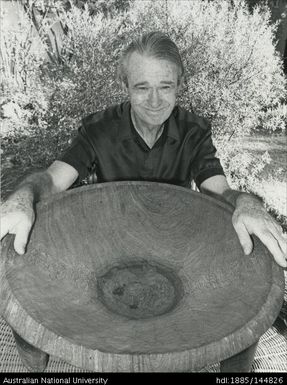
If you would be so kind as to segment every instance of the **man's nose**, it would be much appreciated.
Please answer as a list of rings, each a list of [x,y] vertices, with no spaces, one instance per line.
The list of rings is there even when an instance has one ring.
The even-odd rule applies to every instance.
[[[156,89],[151,89],[149,95],[149,99],[148,99],[150,106],[152,106],[154,108],[158,107],[160,105],[161,101],[160,94],[159,96],[159,91]]]

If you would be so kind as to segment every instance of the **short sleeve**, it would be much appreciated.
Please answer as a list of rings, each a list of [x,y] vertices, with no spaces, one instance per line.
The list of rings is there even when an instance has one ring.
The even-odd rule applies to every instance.
[[[216,149],[212,141],[212,137],[210,125],[203,130],[204,133],[200,141],[193,169],[193,178],[198,188],[199,188],[202,182],[207,179],[213,176],[218,175],[225,175],[221,164],[219,158],[216,157]]]
[[[88,136],[87,132],[83,124],[79,129],[76,137],[73,141],[70,147],[67,149],[59,160],[60,160],[70,165],[75,168],[79,172],[79,176],[78,180],[82,180],[88,175],[90,170],[92,166],[96,160],[96,155],[94,147]]]

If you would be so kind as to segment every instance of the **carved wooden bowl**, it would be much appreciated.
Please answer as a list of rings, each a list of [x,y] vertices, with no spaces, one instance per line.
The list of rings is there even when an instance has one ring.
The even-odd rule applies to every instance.
[[[56,195],[37,205],[37,218],[25,256],[17,256],[13,248],[12,236],[5,239],[1,262],[1,314],[18,334],[35,347],[88,370],[105,371],[181,371],[194,370],[229,357],[249,347],[270,327],[279,312],[283,297],[283,272],[266,249],[256,238],[254,252],[249,256],[244,255],[231,222],[232,210],[228,205],[190,190],[170,185],[144,182],[117,182],[80,188]]]

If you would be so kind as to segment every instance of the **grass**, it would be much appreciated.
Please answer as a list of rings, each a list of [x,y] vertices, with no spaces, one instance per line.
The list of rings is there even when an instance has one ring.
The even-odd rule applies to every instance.
[[[268,150],[271,160],[271,162],[265,166],[260,175],[260,182],[258,181],[254,183],[254,192],[263,198],[267,207],[270,211],[280,222],[287,232],[287,153],[286,148],[287,140],[287,136],[283,134],[279,135],[272,134],[268,135],[263,135],[257,134],[250,136],[241,138],[236,144],[238,146],[244,151],[254,156],[260,156]]]
[[[268,151],[271,158],[271,163],[264,168],[262,176],[265,180],[270,175],[274,175],[278,170],[282,168],[282,172],[279,177],[281,181],[287,181],[287,154],[286,150],[287,146],[287,136],[283,134],[284,135],[258,135],[245,137],[240,141],[239,145],[243,150],[248,152],[254,155],[262,155],[266,151]]]

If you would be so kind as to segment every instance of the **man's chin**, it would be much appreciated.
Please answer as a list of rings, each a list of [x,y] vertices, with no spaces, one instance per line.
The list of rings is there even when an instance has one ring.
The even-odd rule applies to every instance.
[[[138,121],[138,123],[143,122],[141,123],[146,124],[152,126],[161,126],[168,118],[171,112],[169,114],[168,108],[167,110],[166,108],[159,111],[151,111],[153,110],[147,111],[146,109],[138,110],[134,110],[133,112],[135,116],[135,117]]]
[[[163,113],[159,114],[154,114],[154,117],[153,114],[146,114],[144,117],[144,121],[151,125],[161,125],[166,121],[168,117],[166,113],[162,114]]]

